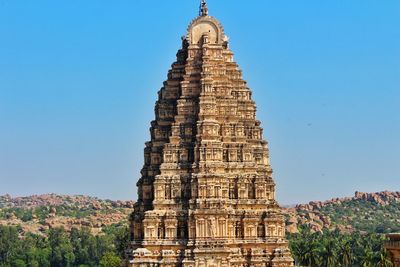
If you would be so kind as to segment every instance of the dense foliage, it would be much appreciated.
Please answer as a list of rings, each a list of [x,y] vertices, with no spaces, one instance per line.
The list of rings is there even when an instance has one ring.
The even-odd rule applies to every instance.
[[[107,227],[101,235],[94,236],[86,229],[73,229],[69,234],[62,228],[51,228],[46,237],[40,235],[28,234],[21,238],[18,227],[0,226],[0,267],[90,267],[94,266],[107,267],[119,267],[124,257],[124,251],[129,241],[129,233],[126,226],[117,226]],[[302,228],[299,234],[289,234],[290,247],[296,262],[299,266],[354,267],[388,267],[392,266],[388,258],[387,252],[383,248],[384,236],[379,234],[361,234],[357,232],[350,234],[342,234],[338,231],[327,231],[323,233],[312,233],[308,228]]]
[[[326,231],[322,233],[317,232],[313,234],[308,228],[302,228],[299,234],[289,234],[288,238],[290,242],[290,248],[298,266],[313,266],[336,267],[340,266],[347,267],[388,267],[392,266],[387,253],[383,247],[384,235],[376,234],[360,234],[358,231],[351,234],[342,234],[338,231]]]
[[[125,227],[109,227],[105,229],[104,234],[95,236],[91,234],[88,229],[73,229],[69,234],[63,228],[56,228],[50,229],[46,237],[32,234],[28,234],[21,238],[17,227],[0,226],[0,267],[71,267],[75,266],[80,267],[102,266],[113,267],[119,267],[122,261],[129,237],[128,229]]]

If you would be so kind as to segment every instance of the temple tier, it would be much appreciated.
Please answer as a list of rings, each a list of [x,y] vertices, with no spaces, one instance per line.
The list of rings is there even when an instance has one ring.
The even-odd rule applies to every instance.
[[[138,185],[138,199],[131,217],[131,240],[128,266],[135,267],[155,266],[212,267],[269,266],[294,266],[285,235],[285,222],[275,198],[275,185],[270,164],[267,142],[262,139],[263,131],[256,117],[256,106],[250,90],[247,86],[228,46],[228,40],[219,22],[204,11],[192,22],[177,54],[177,59],[168,73],[168,78],[159,92],[155,110],[156,119],[150,123],[151,141],[146,143],[144,154],[144,165]]]

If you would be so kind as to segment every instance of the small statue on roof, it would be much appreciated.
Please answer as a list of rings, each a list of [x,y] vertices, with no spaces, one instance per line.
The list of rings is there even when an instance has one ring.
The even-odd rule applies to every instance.
[[[200,6],[200,10],[199,15],[202,16],[207,16],[208,14],[208,9],[207,5],[206,0],[202,0]]]

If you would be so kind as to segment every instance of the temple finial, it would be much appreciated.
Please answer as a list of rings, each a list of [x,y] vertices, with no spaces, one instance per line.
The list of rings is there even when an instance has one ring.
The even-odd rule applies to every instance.
[[[199,16],[207,16],[208,14],[208,9],[207,5],[206,0],[201,0],[200,8],[199,12]]]

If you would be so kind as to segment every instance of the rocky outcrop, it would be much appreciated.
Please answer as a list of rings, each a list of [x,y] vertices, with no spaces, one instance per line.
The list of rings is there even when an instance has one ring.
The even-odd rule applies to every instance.
[[[391,202],[400,202],[400,192],[385,191],[373,193],[367,193],[355,191],[354,197],[334,198],[330,200],[322,202],[320,201],[312,201],[307,204],[299,204],[294,207],[298,210],[306,210],[310,211],[319,209],[328,205],[336,204],[340,204],[344,202],[362,200],[376,203],[383,206],[387,205]]]
[[[365,210],[362,209],[362,203],[370,203],[382,208],[393,203],[399,206],[398,210],[400,211],[400,192],[395,192],[385,191],[373,193],[366,193],[356,191],[353,197],[336,198],[326,201],[312,201],[306,204],[299,204],[292,208],[286,208],[284,211],[286,218],[286,230],[290,233],[298,233],[300,225],[307,227],[314,232],[321,232],[325,229],[333,230],[337,229],[342,233],[350,233],[357,230],[353,225],[354,218],[358,216],[360,218],[366,218],[366,220],[371,220],[370,215],[365,213]],[[334,207],[336,210],[345,209],[352,202],[352,211],[354,216],[349,216],[343,215],[338,218],[334,216],[333,212],[329,213],[327,207]],[[400,219],[394,219],[394,222],[400,222]]]
[[[134,201],[122,201],[102,200],[97,198],[79,195],[73,196],[49,194],[37,195],[25,197],[18,197],[14,198],[9,195],[0,196],[0,214],[4,214],[0,218],[0,225],[21,226],[22,234],[27,233],[46,234],[47,229],[58,227],[62,227],[68,231],[74,228],[80,228],[85,227],[90,229],[93,234],[99,234],[107,226],[128,222],[128,217],[134,204]]]
[[[78,195],[68,196],[70,195],[45,194],[39,195],[35,195],[24,197],[13,197],[8,194],[0,196],[0,208],[25,208],[48,207],[67,206],[88,207],[92,207],[99,210],[103,209],[112,208],[133,208],[134,202],[132,201],[123,201],[103,200],[93,197]]]
[[[29,232],[40,234],[45,234],[48,229],[56,227],[63,227],[67,230],[84,227],[90,228],[93,234],[100,233],[103,228],[110,225],[121,223],[126,223],[134,203],[133,201],[118,201],[106,200],[85,196],[65,196],[53,194],[46,194],[27,197],[13,197],[9,195],[0,196],[0,225],[6,225],[21,226],[22,234]],[[394,224],[400,225],[400,215],[386,214],[383,210],[389,205],[397,205],[400,214],[400,192],[383,191],[374,193],[355,192],[354,197],[336,198],[326,201],[313,201],[307,204],[299,204],[293,207],[284,208],[283,211],[286,218],[286,231],[290,233],[298,233],[300,227],[306,226],[315,232],[321,232],[325,229],[338,230],[343,233],[350,233],[357,230],[354,224],[354,219],[365,218],[370,221],[372,215],[366,215],[366,210],[361,207],[361,203],[369,203],[381,208],[380,212],[382,217],[392,216]],[[345,210],[352,203],[351,214],[342,215],[338,218],[330,209]],[[22,218],[20,209],[26,212],[32,212],[32,216],[28,219]],[[34,212],[38,207],[46,211],[44,215]],[[75,216],[72,213],[86,211]]]

